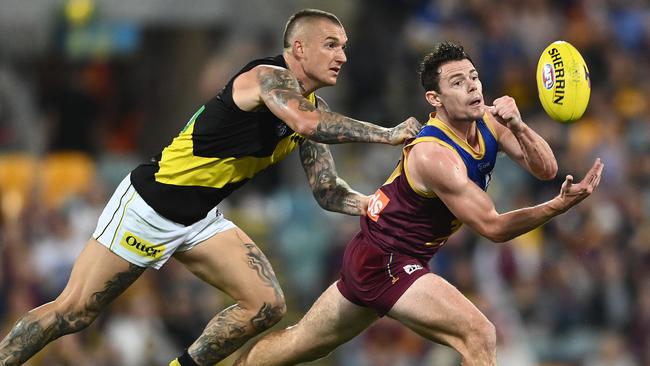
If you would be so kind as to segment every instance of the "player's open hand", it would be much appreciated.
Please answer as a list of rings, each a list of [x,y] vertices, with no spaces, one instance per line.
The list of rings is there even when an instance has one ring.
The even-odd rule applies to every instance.
[[[419,132],[422,126],[422,125],[415,117],[410,117],[400,124],[390,129],[389,143],[392,145],[397,145],[401,144],[406,140],[410,138],[415,137]]]
[[[555,198],[561,201],[561,205],[560,210],[565,211],[577,204],[589,196],[597,187],[600,181],[604,165],[598,157],[592,167],[578,184],[573,182],[573,176],[567,175],[565,180],[561,188],[560,194]]]
[[[516,132],[523,128],[523,124],[520,112],[514,99],[509,96],[504,96],[494,100],[493,106],[486,106],[486,110],[500,123],[510,129],[511,131]]]

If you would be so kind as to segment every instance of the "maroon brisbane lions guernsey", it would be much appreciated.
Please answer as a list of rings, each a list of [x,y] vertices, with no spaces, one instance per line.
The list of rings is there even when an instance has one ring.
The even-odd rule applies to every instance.
[[[338,287],[342,294],[352,302],[375,309],[383,316],[416,279],[428,272],[428,262],[448,237],[460,228],[461,223],[437,196],[416,190],[410,183],[406,164],[409,150],[416,144],[424,142],[437,143],[456,152],[462,159],[468,171],[468,177],[483,190],[487,188],[498,150],[495,131],[482,119],[475,121],[478,132],[479,147],[476,151],[433,114],[416,138],[404,147],[402,159],[387,181],[370,198],[367,215],[361,218],[361,230],[349,244],[344,255],[342,271]]]
[[[498,147],[494,133],[482,119],[476,122],[479,134],[479,151],[475,151],[463,140],[457,137],[449,127],[436,118],[431,118],[414,140],[405,146],[403,156],[393,173],[380,189],[371,197],[366,217],[361,217],[361,230],[370,241],[386,251],[395,251],[423,259],[428,261],[449,236],[460,228],[461,224],[438,197],[419,191],[410,184],[408,172],[405,168],[408,150],[414,145],[423,142],[436,142],[458,153],[466,165],[469,177],[481,188],[485,190],[495,163]]]

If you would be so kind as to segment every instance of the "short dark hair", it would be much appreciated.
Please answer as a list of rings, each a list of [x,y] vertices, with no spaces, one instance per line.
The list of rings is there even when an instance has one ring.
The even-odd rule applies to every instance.
[[[293,34],[297,24],[300,20],[310,18],[319,18],[326,19],[339,26],[344,27],[340,21],[337,16],[331,13],[322,10],[316,9],[303,9],[293,14],[289,19],[286,24],[284,33],[283,38],[283,47],[288,49],[291,45],[290,39]]]
[[[451,61],[458,61],[466,59],[473,63],[473,61],[460,44],[448,41],[444,41],[437,44],[431,53],[427,54],[419,66],[419,72],[422,85],[427,92],[433,90],[440,93],[440,88],[439,84],[440,78],[440,67],[444,64]]]

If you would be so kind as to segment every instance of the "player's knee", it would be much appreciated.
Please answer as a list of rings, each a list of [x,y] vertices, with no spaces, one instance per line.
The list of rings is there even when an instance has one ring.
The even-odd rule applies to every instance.
[[[247,311],[253,325],[257,331],[262,331],[268,329],[282,319],[286,313],[287,309],[285,300],[283,294],[278,294],[271,296],[260,296],[253,301],[249,301],[245,303],[240,303]]]
[[[486,319],[485,317],[473,323],[470,334],[469,334],[467,347],[474,352],[486,353],[493,353],[496,349],[496,329],[493,323]]]
[[[100,310],[87,305],[85,302],[78,299],[59,299],[55,300],[55,315],[58,319],[64,325],[63,328],[66,329],[66,333],[71,333],[79,331],[87,327],[98,317]]]

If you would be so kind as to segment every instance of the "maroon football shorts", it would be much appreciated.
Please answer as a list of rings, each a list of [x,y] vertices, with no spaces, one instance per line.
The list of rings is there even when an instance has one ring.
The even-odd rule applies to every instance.
[[[346,247],[343,259],[340,277],[337,286],[342,295],[350,301],[358,305],[375,309],[380,316],[386,315],[397,301],[412,284],[420,277],[431,272],[427,263],[405,254],[386,252],[368,241],[363,233],[359,232]]]

